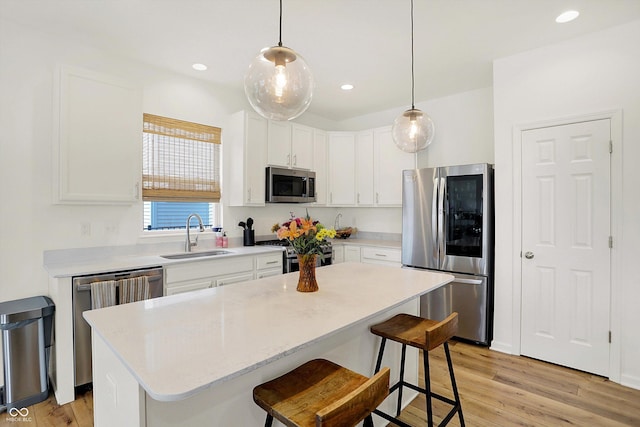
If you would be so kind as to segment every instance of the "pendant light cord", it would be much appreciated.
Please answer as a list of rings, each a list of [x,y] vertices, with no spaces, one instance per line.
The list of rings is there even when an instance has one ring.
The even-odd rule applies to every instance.
[[[279,24],[279,41],[278,46],[282,47],[282,0],[279,1],[280,5]]]
[[[413,0],[411,0],[411,77],[412,105],[412,109],[415,109],[414,101],[415,95],[414,96],[415,89],[414,66],[414,23]]]

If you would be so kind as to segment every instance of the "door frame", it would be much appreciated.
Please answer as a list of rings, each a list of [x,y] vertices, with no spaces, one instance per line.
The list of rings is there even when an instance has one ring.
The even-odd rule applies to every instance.
[[[512,172],[513,188],[512,281],[513,285],[512,294],[512,349],[513,354],[521,355],[521,332],[522,260],[521,256],[522,244],[522,133],[529,130],[604,119],[610,119],[612,144],[610,193],[611,201],[611,235],[613,239],[613,247],[610,253],[611,276],[610,323],[611,339],[609,365],[609,379],[620,384],[621,370],[621,348],[620,335],[621,331],[620,298],[622,288],[620,279],[621,273],[622,257],[619,249],[622,236],[622,127],[622,110],[618,109],[533,122],[516,124],[513,129],[513,143]]]

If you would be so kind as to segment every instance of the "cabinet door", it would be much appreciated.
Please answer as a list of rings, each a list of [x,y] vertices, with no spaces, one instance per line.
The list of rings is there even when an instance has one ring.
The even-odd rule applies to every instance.
[[[351,206],[355,204],[355,134],[350,132],[333,132],[329,134],[329,151],[328,155],[329,163],[329,205]]]
[[[165,291],[165,295],[173,295],[181,293],[190,292],[198,290],[206,289],[212,286],[212,280],[200,280],[198,281],[190,282],[167,286]]]
[[[291,147],[291,124],[288,122],[272,121],[271,119],[268,123],[268,145],[267,163],[272,166],[278,166],[288,168],[292,166]]]
[[[415,153],[407,153],[397,148],[392,138],[391,126],[374,130],[374,168],[375,202],[377,206],[402,206],[402,171],[406,169],[415,169]]]
[[[102,204],[131,203],[139,198],[139,179],[141,175],[142,115],[142,99],[140,87],[123,79],[75,67],[61,66],[58,70],[58,78],[56,82],[56,136],[54,140],[54,182],[58,203],[97,203]]]
[[[361,248],[358,246],[354,246],[348,245],[344,247],[344,256],[345,262],[361,262]]]
[[[333,258],[332,262],[336,264],[338,263],[342,263],[345,261],[345,257],[344,246],[340,245],[340,246],[333,245]]]
[[[357,134],[356,139],[356,203],[360,206],[370,206],[374,204],[374,144],[373,131],[365,131]]]
[[[313,128],[293,123],[291,126],[291,167],[298,169],[312,169],[313,163],[314,137]]]
[[[328,147],[327,146],[327,133],[316,129],[314,132],[314,147],[313,164],[312,168],[316,174],[316,205],[325,205],[327,202],[328,167],[327,156]]]
[[[253,272],[247,272],[243,273],[229,275],[224,277],[220,277],[215,279],[215,286],[221,286],[247,281],[253,280]]]
[[[361,257],[362,263],[386,265],[401,267],[401,250],[398,249],[367,247],[362,247]]]
[[[267,147],[267,120],[253,112],[240,111],[232,115],[229,126],[224,135],[224,153],[223,160],[225,164],[225,187],[223,191],[223,196],[230,206],[265,206],[265,172]]]
[[[282,272],[283,258],[283,253],[279,251],[275,252],[275,250],[273,254],[260,255],[256,257],[256,271],[278,269]]]
[[[251,114],[247,116],[246,129],[246,146],[244,154],[244,171],[246,186],[245,190],[246,200],[245,205],[254,206],[265,206],[265,168],[267,137],[267,121],[263,118],[256,114]]]
[[[256,279],[258,279],[280,275],[284,274],[281,268],[279,269],[275,269],[259,271],[256,274]]]

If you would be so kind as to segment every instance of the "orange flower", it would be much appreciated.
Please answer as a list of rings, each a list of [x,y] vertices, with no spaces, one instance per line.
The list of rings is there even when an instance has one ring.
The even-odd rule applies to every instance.
[[[288,228],[283,226],[278,230],[277,235],[280,240],[286,238],[290,240],[293,240],[303,234],[303,231],[297,228],[297,225],[295,221],[291,221]]]
[[[301,223],[302,233],[306,235],[311,231],[315,232],[317,231],[316,227],[313,223],[313,220],[310,218],[306,219],[302,218]]]

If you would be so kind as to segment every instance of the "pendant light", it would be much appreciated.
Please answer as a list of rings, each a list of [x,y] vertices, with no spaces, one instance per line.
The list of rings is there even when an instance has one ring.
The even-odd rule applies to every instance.
[[[314,83],[312,73],[303,57],[291,49],[282,45],[282,0],[280,0],[279,42],[277,46],[262,49],[250,65],[244,80],[245,93],[249,102],[256,112],[267,119],[284,121],[294,119],[306,111],[311,102]]]
[[[433,122],[428,115],[420,110],[415,108],[415,104],[414,59],[414,33],[413,0],[411,0],[411,90],[412,94],[411,109],[407,110],[395,119],[392,128],[392,133],[393,139],[397,147],[406,152],[413,153],[426,148],[432,142],[435,130]]]

